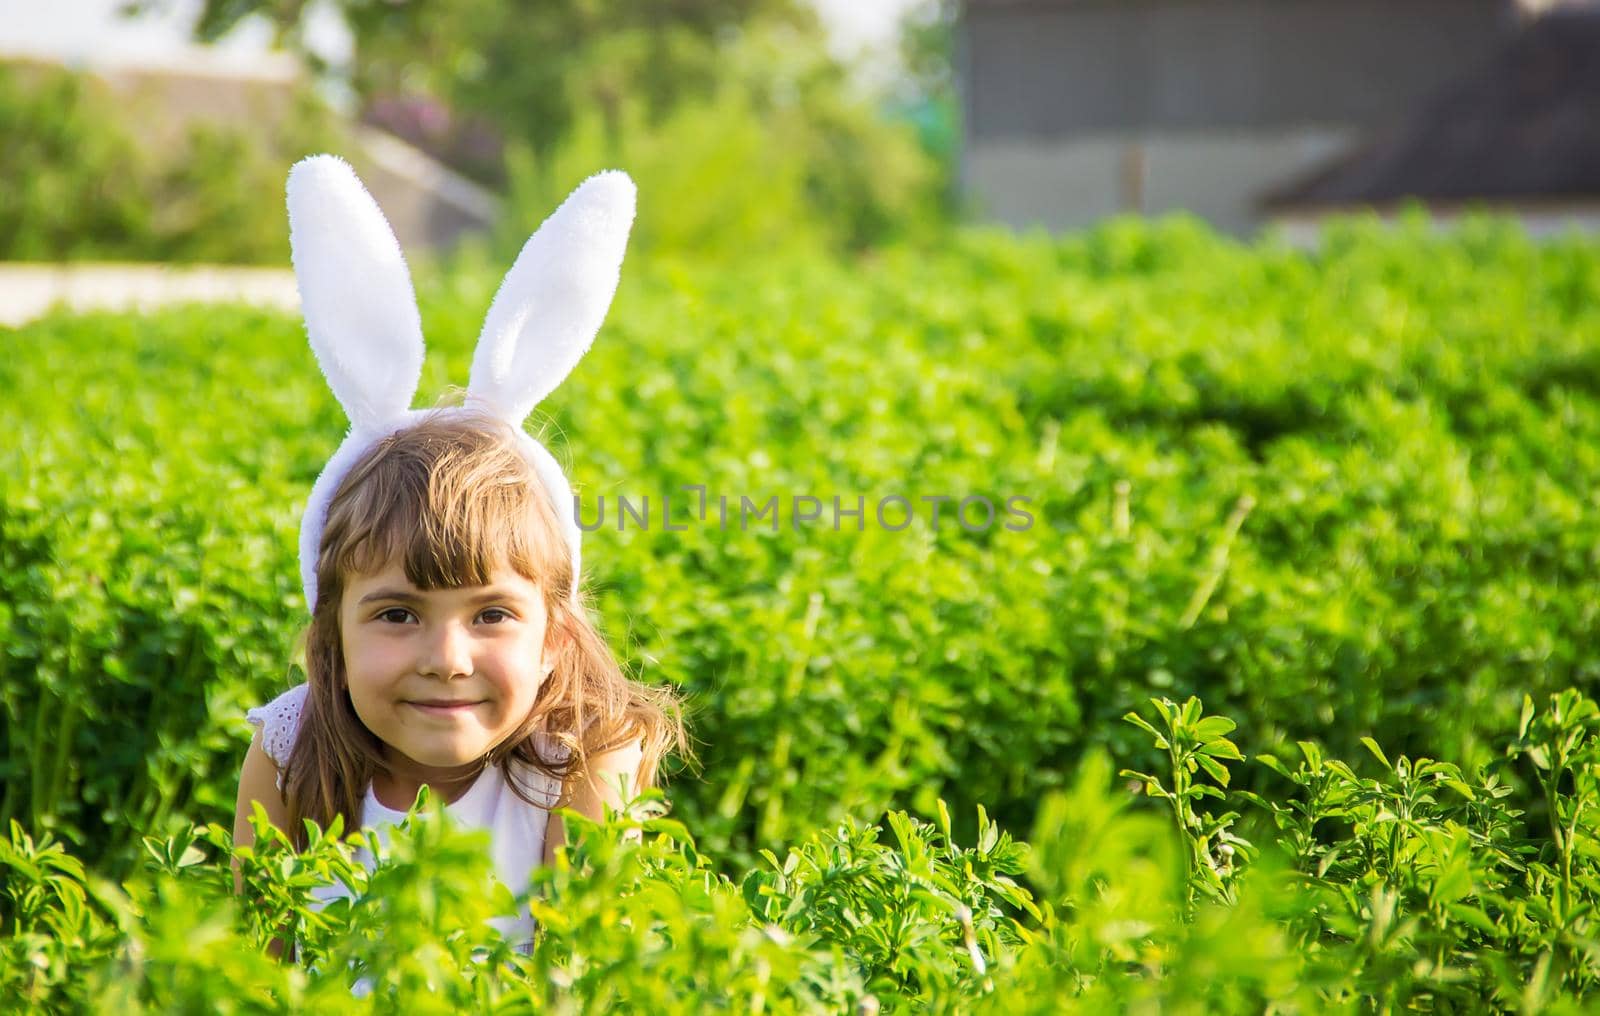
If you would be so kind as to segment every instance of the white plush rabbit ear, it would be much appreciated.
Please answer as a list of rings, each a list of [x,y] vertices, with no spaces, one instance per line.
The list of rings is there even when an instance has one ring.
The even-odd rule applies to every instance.
[[[424,354],[420,319],[411,280],[399,245],[384,215],[347,162],[333,155],[315,155],[302,160],[291,169],[287,183],[291,252],[310,344],[334,394],[357,429],[376,429],[406,412],[418,386]]]
[[[559,385],[589,348],[614,298],[627,239],[635,213],[636,190],[630,178],[621,171],[605,171],[590,177],[573,191],[528,240],[501,285],[487,315],[471,367],[468,394],[488,403],[500,416],[519,426],[535,405]]]

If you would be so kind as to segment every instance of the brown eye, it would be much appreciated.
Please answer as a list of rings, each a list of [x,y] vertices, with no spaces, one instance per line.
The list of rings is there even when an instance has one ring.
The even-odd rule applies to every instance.
[[[481,618],[487,619],[494,618],[488,623],[495,624],[514,619],[511,614],[501,608],[489,608],[480,615]]]
[[[403,608],[389,608],[381,612],[377,615],[378,619],[387,621],[391,623],[403,624],[410,615],[410,611]]]

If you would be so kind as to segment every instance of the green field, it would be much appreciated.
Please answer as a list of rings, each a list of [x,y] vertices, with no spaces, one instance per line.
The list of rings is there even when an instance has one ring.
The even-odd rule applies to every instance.
[[[1340,223],[1315,254],[1225,240],[1182,220],[1115,223],[1067,238],[960,232],[939,249],[891,249],[855,262],[766,251],[737,265],[635,259],[593,350],[533,419],[600,527],[585,537],[585,564],[607,634],[634,675],[682,689],[700,765],[669,773],[670,817],[643,848],[599,832],[537,884],[545,931],[534,956],[474,964],[483,857],[425,822],[356,911],[301,928],[319,975],[262,956],[273,918],[304,912],[308,881],[345,863],[331,841],[300,857],[266,844],[246,864],[275,914],[240,914],[228,901],[227,826],[252,707],[300,680],[289,653],[303,616],[293,547],[305,493],[346,426],[294,318],[203,307],[142,316],[56,316],[2,336],[0,427],[0,829],[0,994],[46,1010],[399,1011],[637,1009],[1007,1011],[1575,1011],[1600,980],[1600,757],[1595,644],[1600,598],[1600,245],[1576,238],[1536,244],[1505,223],[1473,220],[1455,233]],[[464,381],[479,323],[504,266],[460,264],[418,280],[428,357],[419,405]],[[993,525],[959,525],[955,503],[980,496],[999,508]],[[617,526],[617,498],[650,503],[650,525]],[[349,997],[351,960],[383,986],[372,999]],[[737,507],[776,498],[779,518],[739,521]],[[816,498],[820,517],[795,525],[796,498]],[[864,514],[833,522],[832,498]]]

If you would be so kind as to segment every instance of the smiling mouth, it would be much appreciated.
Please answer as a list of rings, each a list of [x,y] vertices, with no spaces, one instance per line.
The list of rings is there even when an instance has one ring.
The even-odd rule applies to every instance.
[[[426,712],[438,714],[448,714],[464,712],[482,703],[477,701],[465,702],[434,702],[412,701],[407,704]]]

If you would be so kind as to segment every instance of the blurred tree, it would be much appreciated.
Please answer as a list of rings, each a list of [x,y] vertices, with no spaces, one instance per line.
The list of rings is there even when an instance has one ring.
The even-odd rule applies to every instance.
[[[305,154],[341,145],[343,136],[334,117],[308,89],[295,90],[292,110],[279,121],[247,126],[189,123],[158,144],[150,143],[151,126],[166,111],[115,93],[94,77],[47,63],[0,62],[0,196],[0,260],[113,259],[282,264],[288,253],[287,232],[280,205],[260,198],[280,185],[284,164]]]
[[[952,208],[958,200],[957,170],[961,111],[956,78],[957,27],[959,18],[959,0],[923,0],[906,10],[899,27],[901,71],[897,88],[890,101],[895,114],[913,124],[923,147],[943,170],[942,189]]]
[[[852,250],[870,246],[946,222],[948,180],[909,127],[855,87],[845,66],[828,54],[822,22],[808,0],[323,0],[343,16],[353,36],[353,57],[345,73],[368,118],[409,138],[461,171],[531,204],[564,193],[577,169],[623,163],[657,194],[672,194],[677,208],[644,232],[674,246],[726,251],[769,241],[777,219],[760,205],[790,208],[789,231]],[[310,5],[306,0],[205,0],[194,32],[201,41],[217,40],[250,15],[270,19],[281,44],[317,62],[304,36]],[[162,6],[174,0],[133,0],[134,10]],[[917,66],[932,75],[936,45]],[[496,142],[481,144],[481,124]]]
[[[540,160],[521,140],[508,146],[510,215],[500,246],[516,249],[528,221],[536,221],[597,166],[623,165],[653,199],[641,201],[633,236],[639,246],[747,257],[752,250],[816,245],[853,252],[895,240],[921,238],[944,225],[936,170],[909,125],[885,118],[854,93],[844,69],[821,48],[795,44],[793,33],[782,26],[751,26],[723,52],[721,74],[709,99],[683,103],[652,124],[643,98],[624,94],[619,100],[620,119],[604,120],[593,106],[577,110],[574,131]]]
[[[900,57],[902,65],[900,100],[907,107],[925,144],[934,151],[947,155],[953,149],[959,113],[955,71],[956,31],[959,14],[958,0],[922,0],[904,13],[900,25]]]
[[[329,0],[353,33],[354,57],[349,72],[351,87],[364,101],[383,96],[427,94],[454,110],[468,111],[492,121],[507,137],[527,141],[540,153],[569,132],[578,110],[596,108],[613,131],[619,129],[624,96],[641,97],[656,122],[686,100],[707,98],[723,75],[719,53],[743,27],[753,22],[782,23],[820,45],[821,25],[810,5],[799,0],[492,0]],[[261,14],[273,24],[281,44],[319,63],[304,39],[307,0],[205,0],[194,33],[202,42],[216,41],[247,17]],[[171,0],[136,0],[135,9],[165,6]]]

